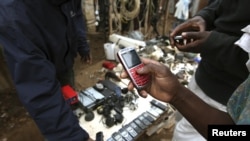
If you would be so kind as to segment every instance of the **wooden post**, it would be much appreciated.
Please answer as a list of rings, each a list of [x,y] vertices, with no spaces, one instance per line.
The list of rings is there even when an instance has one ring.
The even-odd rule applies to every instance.
[[[112,25],[113,18],[112,11],[113,9],[112,4],[112,0],[109,0],[109,5],[110,3],[109,8],[109,34],[110,36],[113,32],[113,28],[112,30],[113,24]]]
[[[162,33],[163,31],[162,35],[166,35],[166,33],[168,37],[167,26],[168,28],[167,24],[168,26],[168,22],[169,8],[169,0],[166,0],[166,4],[165,2],[166,6],[164,16],[164,23]]]

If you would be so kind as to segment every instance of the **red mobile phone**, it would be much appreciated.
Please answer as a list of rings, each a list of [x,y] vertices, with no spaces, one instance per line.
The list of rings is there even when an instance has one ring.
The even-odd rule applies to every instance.
[[[132,82],[138,91],[144,88],[147,84],[149,80],[149,75],[140,75],[136,73],[136,70],[143,67],[144,65],[141,61],[139,56],[134,48],[127,47],[123,49],[122,49],[117,52],[117,55],[126,72],[127,72]]]

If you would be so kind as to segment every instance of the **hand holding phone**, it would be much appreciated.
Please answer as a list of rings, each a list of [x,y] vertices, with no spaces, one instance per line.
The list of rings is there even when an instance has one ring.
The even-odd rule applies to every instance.
[[[122,49],[118,51],[117,55],[126,72],[127,72],[132,82],[138,91],[139,90],[143,89],[146,86],[149,81],[149,75],[138,75],[136,71],[144,66],[144,65],[141,61],[139,56],[134,48],[129,48],[129,47]]]

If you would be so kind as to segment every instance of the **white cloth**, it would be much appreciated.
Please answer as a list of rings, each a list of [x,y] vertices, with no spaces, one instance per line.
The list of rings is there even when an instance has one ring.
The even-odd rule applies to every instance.
[[[244,32],[245,32],[238,41],[235,42],[236,45],[240,47],[245,51],[248,53],[250,59],[250,25],[247,26],[241,30]],[[247,67],[250,73],[250,60],[248,60],[246,64]]]
[[[180,20],[187,20],[189,17],[189,5],[191,2],[191,0],[179,0],[176,4],[176,6],[175,4],[176,10],[174,16],[175,17]]]
[[[174,132],[173,136],[172,141],[205,141],[206,139],[198,133],[196,129],[183,117],[182,118],[179,122],[177,122]],[[200,88],[197,84],[195,79],[194,76],[193,76],[190,81],[188,87],[188,88],[203,100],[210,105],[222,111],[225,111],[226,113],[226,106],[219,103],[207,96]]]

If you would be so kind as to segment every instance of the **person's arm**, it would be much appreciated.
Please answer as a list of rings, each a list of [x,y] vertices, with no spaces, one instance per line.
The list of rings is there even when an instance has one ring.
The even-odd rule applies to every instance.
[[[143,90],[138,92],[142,97],[146,97],[149,93],[153,97],[164,102],[170,103],[196,128],[198,132],[200,132],[207,139],[207,130],[209,124],[234,124],[234,123],[230,116],[226,113],[212,107],[207,104],[180,83],[175,75],[171,73],[171,71],[165,65],[160,63],[153,60],[142,58],[142,60],[145,65],[143,68],[137,71],[138,74],[146,74],[150,73],[151,77],[151,80],[148,86]],[[127,78],[126,72],[121,73],[121,78]],[[132,83],[129,83],[128,89],[132,89],[134,88]]]
[[[89,63],[91,63],[92,58],[91,57],[90,52],[90,48],[89,44],[87,40],[87,29],[84,16],[82,11],[81,4],[82,6],[81,1],[75,1],[78,3],[75,3],[76,12],[76,16],[72,19],[73,21],[73,25],[76,30],[77,50],[80,56],[81,56],[81,60],[84,62],[85,61]]]
[[[90,52],[90,48],[89,44],[87,40],[87,35],[86,31],[87,31],[84,20],[82,13],[81,15],[77,15],[76,19],[75,17],[76,22],[75,20],[75,24],[77,31],[77,48],[80,55],[83,56],[88,55]]]
[[[236,124],[234,122],[228,113],[224,112],[212,107],[203,101],[189,90],[186,87],[182,86],[177,92],[175,96],[169,103],[173,105],[194,127],[200,134],[206,138],[207,138],[208,132],[208,125]]]
[[[199,11],[198,12],[194,17],[196,16],[200,16],[204,19],[206,23],[206,27],[208,30],[214,27],[213,24],[214,26],[214,21],[217,17],[217,14],[215,14],[219,11],[221,0],[211,0],[213,1],[209,1],[208,5]]]
[[[234,74],[238,76],[238,78],[242,78],[245,77],[245,73],[239,73],[236,71],[240,70],[246,72],[247,72],[247,70],[246,66],[241,64],[245,64],[248,59],[248,55],[245,51],[238,47],[234,44],[240,37],[235,36],[215,31],[205,31],[203,32],[186,32],[182,33],[183,38],[188,39],[194,39],[193,41],[186,44],[179,44],[177,43],[175,44],[178,49],[182,51],[200,53],[201,57],[202,57],[203,61],[214,65],[214,67],[220,68],[226,70],[232,74]],[[231,67],[234,66],[234,68]]]
[[[219,4],[220,2],[219,0],[215,0],[212,2],[204,8],[199,11],[195,16],[181,24],[174,28],[170,35],[170,43],[172,47],[178,46],[179,43],[174,39],[176,35],[181,35],[185,32],[194,32],[192,31],[199,32],[203,32],[214,27],[214,25],[213,23],[217,16],[216,17],[216,12],[219,8]],[[185,39],[188,39],[187,42],[188,43],[191,41],[186,37],[182,37]],[[183,46],[183,50],[184,49],[189,47]],[[195,39],[194,37],[193,39]],[[189,50],[188,48],[187,50]]]
[[[50,141],[67,141],[72,140],[83,141],[89,139],[88,133],[80,127],[79,122],[77,118],[73,113],[69,105],[65,101],[62,94],[60,84],[56,78],[56,72],[54,64],[48,60],[46,55],[36,46],[22,34],[20,30],[15,30],[5,27],[7,28],[1,28],[0,33],[0,42],[4,48],[5,57],[7,61],[18,95],[21,101],[29,113],[36,123],[43,135]]]

